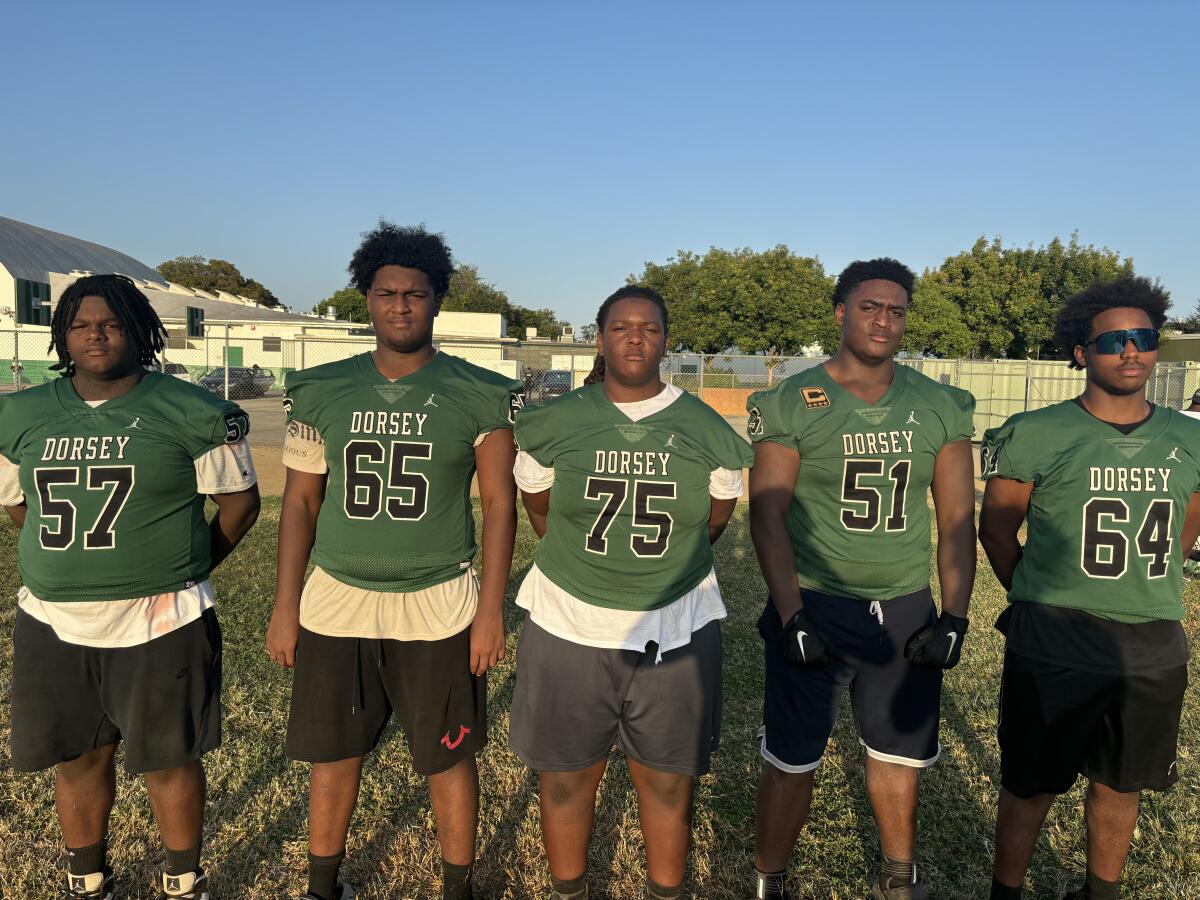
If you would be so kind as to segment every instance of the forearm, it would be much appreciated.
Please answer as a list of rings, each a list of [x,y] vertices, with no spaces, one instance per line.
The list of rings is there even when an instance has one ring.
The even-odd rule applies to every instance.
[[[942,611],[963,618],[967,618],[975,575],[977,556],[974,523],[968,518],[954,524],[944,530],[939,526],[937,553],[937,564],[941,595]]]
[[[285,494],[283,509],[281,511],[277,548],[277,580],[275,606],[277,610],[298,612],[304,577],[315,538],[317,518],[319,506],[314,507],[302,500],[289,501]]]
[[[5,507],[7,514],[18,530],[22,528],[25,521],[28,506],[24,503],[14,506],[9,506]]]
[[[720,499],[713,497],[710,501],[710,516],[708,524],[708,530],[710,545],[715,544],[726,528],[731,517],[737,501],[736,499]]]
[[[511,566],[517,519],[514,498],[510,497],[507,503],[494,500],[483,504],[482,517],[482,557],[479,602],[479,612],[502,613],[504,597]]]
[[[766,510],[757,510],[751,505],[751,534],[761,571],[782,622],[787,622],[797,610],[803,606],[796,573],[793,550],[787,532],[784,517]]]
[[[218,504],[216,513],[210,523],[211,538],[210,542],[211,568],[215,568],[228,557],[257,521],[260,508],[257,490],[243,502]]]
[[[1015,533],[1011,535],[998,535],[981,532],[980,541],[991,566],[998,580],[1006,590],[1011,590],[1014,573],[1023,551]]]

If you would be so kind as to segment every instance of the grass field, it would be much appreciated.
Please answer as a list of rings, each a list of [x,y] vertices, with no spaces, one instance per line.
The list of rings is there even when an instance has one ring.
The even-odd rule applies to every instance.
[[[213,575],[225,637],[225,743],[206,759],[210,789],[204,858],[218,899],[268,900],[304,891],[307,767],[287,761],[282,750],[291,676],[270,662],[262,646],[274,585],[274,545],[279,503],[268,499],[258,525],[230,562]],[[986,898],[989,883],[998,760],[994,732],[1002,640],[990,625],[1004,603],[1001,589],[982,563],[963,663],[948,676],[943,700],[942,761],[925,775],[921,793],[919,866],[934,898]],[[762,660],[756,622],[764,592],[749,539],[742,503],[717,548],[718,570],[730,616],[725,625],[725,696],[722,749],[697,790],[695,838],[689,877],[694,897],[746,898],[754,829],[754,799],[759,759],[753,738],[759,721]],[[344,873],[365,898],[428,897],[439,857],[424,785],[410,770],[401,738],[393,731],[367,765]],[[490,674],[490,743],[481,758],[482,806],[476,897],[485,898],[545,897],[549,883],[540,848],[535,776],[507,750],[507,712],[513,689],[516,638],[524,613],[509,607],[509,658]],[[876,843],[862,781],[862,753],[845,710],[821,770],[810,824],[794,855],[791,884],[805,898],[863,898],[875,867]],[[1200,802],[1196,764],[1200,755],[1200,705],[1190,691],[1181,734],[1181,783],[1168,795],[1146,799],[1127,874],[1125,896],[1137,898],[1200,898]],[[36,900],[56,896],[62,857],[51,797],[51,774],[17,775],[7,765],[12,644],[6,638],[0,657],[0,880],[6,897]],[[641,843],[632,788],[624,763],[615,757],[601,790],[590,868],[592,897],[641,898],[643,880]],[[161,854],[142,785],[122,773],[111,829],[111,862],[118,871],[123,897],[150,898]],[[1031,869],[1032,896],[1049,897],[1080,880],[1083,864],[1080,788],[1056,804]],[[0,629],[11,636],[17,581],[15,530],[0,526]],[[531,561],[536,540],[522,522],[509,598]],[[1197,588],[1189,585],[1187,630],[1195,636]]]

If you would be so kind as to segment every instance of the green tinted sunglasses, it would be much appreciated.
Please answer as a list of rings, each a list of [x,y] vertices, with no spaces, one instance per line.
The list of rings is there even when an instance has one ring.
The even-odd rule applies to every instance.
[[[1123,352],[1127,343],[1131,341],[1138,352],[1147,352],[1157,350],[1159,345],[1159,332],[1152,328],[1137,328],[1105,332],[1088,341],[1084,346],[1095,344],[1097,354],[1110,355],[1119,354]]]

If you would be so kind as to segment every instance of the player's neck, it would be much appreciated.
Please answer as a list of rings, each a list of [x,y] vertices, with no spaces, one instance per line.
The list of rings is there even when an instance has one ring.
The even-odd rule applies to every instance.
[[[893,358],[889,357],[881,360],[864,360],[841,346],[835,354],[823,364],[826,373],[841,387],[868,403],[876,403],[890,388],[895,377],[896,364]]]
[[[72,385],[77,395],[84,401],[105,401],[114,399],[132,391],[146,373],[140,368],[127,375],[111,379],[97,379],[77,369],[72,376]]]
[[[1146,399],[1144,389],[1132,394],[1120,395],[1109,393],[1089,380],[1080,399],[1085,409],[1095,417],[1105,422],[1120,425],[1132,424],[1143,421],[1149,415],[1150,407]]]
[[[608,375],[602,383],[606,394],[609,400],[614,403],[629,403],[647,400],[656,396],[663,390],[665,386],[656,373],[652,380],[634,385],[622,384]]]
[[[412,374],[425,366],[433,359],[437,352],[431,343],[410,352],[403,352],[379,344],[371,355],[375,367],[384,378],[395,380]]]

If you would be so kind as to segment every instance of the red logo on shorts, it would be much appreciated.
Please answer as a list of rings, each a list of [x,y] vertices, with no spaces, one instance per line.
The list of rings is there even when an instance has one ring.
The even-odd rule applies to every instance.
[[[452,750],[461,744],[465,737],[471,730],[464,726],[460,725],[460,735],[452,742],[450,738],[448,730],[441,740],[441,742],[448,750]]]

